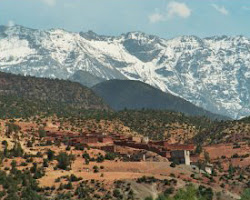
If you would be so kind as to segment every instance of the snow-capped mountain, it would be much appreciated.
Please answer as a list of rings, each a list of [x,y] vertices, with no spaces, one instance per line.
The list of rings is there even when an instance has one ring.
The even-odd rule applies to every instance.
[[[166,92],[170,92],[212,112],[229,116],[234,118],[238,118],[250,115],[250,39],[242,36],[231,37],[225,36],[205,38],[200,38],[193,36],[186,36],[174,38],[168,40],[138,32],[127,33],[117,37],[101,36],[92,32],[82,33],[74,33],[59,29],[55,29],[44,31],[31,29],[20,26],[14,26],[10,27],[0,26],[0,70],[2,71],[42,77],[47,77],[64,79],[68,79],[80,70],[87,71],[96,76],[106,79],[126,79],[139,80],[161,89]]]

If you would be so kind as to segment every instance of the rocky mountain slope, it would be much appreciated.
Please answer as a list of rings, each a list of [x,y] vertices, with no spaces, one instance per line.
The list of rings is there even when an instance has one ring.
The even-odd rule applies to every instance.
[[[77,71],[68,79],[74,82],[77,82],[83,85],[83,86],[90,87],[94,86],[95,85],[104,81],[105,81],[105,79],[98,77],[86,71],[78,70],[80,71]]]
[[[194,36],[186,36],[174,38],[168,40],[138,32],[132,32],[116,37],[101,36],[92,32],[82,33],[73,33],[59,29],[55,29],[44,31],[31,29],[20,26],[6,27],[1,25],[0,30],[0,70],[9,72],[42,77],[48,77],[66,79],[70,78],[74,73],[80,70],[87,71],[93,75],[107,80],[112,79],[126,79],[139,80],[158,88],[165,92],[172,93],[212,112],[229,116],[235,118],[239,118],[250,115],[250,39],[242,36],[231,37],[223,36],[206,38],[202,39]]]
[[[149,85],[139,81],[125,80],[109,80],[98,84],[91,88],[98,96],[102,97],[109,106],[115,110],[132,109],[146,109],[165,110],[169,110],[177,112],[181,112],[187,115],[200,116],[205,116],[209,117],[213,119],[226,119],[226,118],[209,112],[203,109],[198,107],[187,101],[168,93],[163,92],[160,90]]]

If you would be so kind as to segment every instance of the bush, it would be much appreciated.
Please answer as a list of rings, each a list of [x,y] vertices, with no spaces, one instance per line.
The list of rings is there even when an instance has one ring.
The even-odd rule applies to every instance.
[[[73,174],[72,173],[69,179],[71,182],[76,182],[82,180],[82,178],[80,176],[79,178],[77,177]]]
[[[241,196],[241,200],[249,200],[250,198],[250,188],[249,188],[245,190]]]
[[[42,129],[39,129],[38,132],[40,138],[42,138],[46,136],[46,131]]]
[[[64,185],[64,189],[68,189],[69,190],[73,189],[73,187],[72,182],[67,182],[69,183]]]
[[[68,155],[68,154],[64,152],[60,152],[58,156],[57,157],[58,165],[56,166],[60,169],[67,170],[71,164],[72,159],[71,155]]]
[[[113,192],[113,196],[118,199],[122,199],[123,197],[123,196],[120,191],[121,190],[115,189]]]
[[[3,142],[2,140],[2,145],[7,146],[8,146],[8,143],[5,139]]]
[[[100,154],[99,153],[97,160],[98,163],[100,163],[104,161],[104,156]]]
[[[47,168],[49,166],[48,161],[48,159],[43,159],[43,167]]]
[[[70,151],[71,147],[69,146],[67,146],[66,149],[66,151]]]
[[[98,166],[94,166],[93,169],[94,169],[94,173],[98,173],[99,171],[99,170]]]
[[[168,188],[164,191],[164,195],[167,196],[171,195],[172,193],[173,195],[174,189],[173,187],[170,187]]]
[[[117,156],[117,154],[109,152],[107,152],[105,156],[105,159],[108,160],[114,160]]]
[[[32,147],[33,145],[33,143],[29,140],[27,143],[27,147]]]
[[[19,165],[22,166],[26,166],[29,165],[25,162],[23,162]]]
[[[82,156],[86,161],[86,159],[90,160],[90,155],[85,151],[82,155]]]
[[[176,166],[176,165],[173,161],[170,165],[170,167],[175,168]]]
[[[236,152],[232,157],[233,158],[239,158],[239,156]]]
[[[55,152],[49,149],[47,153],[48,160],[51,161],[55,158],[54,157]]]
[[[61,179],[60,178],[56,178],[55,181],[57,183],[61,181]]]
[[[3,196],[4,197],[6,194],[6,192],[4,191],[0,191],[0,198],[1,200]]]
[[[151,197],[146,197],[145,200],[153,200],[153,198]]]
[[[13,149],[11,150],[11,154],[15,157],[22,157],[23,156],[23,152],[24,152],[21,146],[21,144],[16,142],[14,145]]]
[[[207,188],[204,186],[200,185],[198,189],[198,193],[196,194],[200,194],[198,196],[205,198],[207,200],[213,200],[213,192],[211,188]]]

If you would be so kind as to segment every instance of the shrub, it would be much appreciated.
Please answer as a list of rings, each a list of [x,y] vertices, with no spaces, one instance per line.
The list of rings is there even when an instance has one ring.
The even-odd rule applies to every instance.
[[[115,189],[113,192],[113,196],[118,199],[122,199],[123,197],[123,196],[120,191],[121,190]]]
[[[27,147],[32,147],[33,145],[33,143],[29,140],[27,143]]]
[[[55,152],[49,149],[47,153],[48,160],[51,161],[55,158],[54,157]]]
[[[97,162],[100,163],[104,161],[104,156],[100,154],[99,154],[97,158]]]
[[[164,192],[165,197],[166,196],[170,196],[168,195],[173,194],[174,190],[174,188],[172,187],[167,188]]]
[[[93,165],[94,173],[98,173],[99,171],[99,170],[98,166],[94,166]]]
[[[170,165],[170,167],[175,168],[176,166],[176,165],[173,161]]]
[[[69,146],[67,146],[66,149],[66,151],[70,151],[71,147]]]
[[[76,182],[82,179],[80,176],[79,178],[74,175],[75,174],[71,174],[70,178],[68,179],[72,182]]]
[[[241,196],[241,200],[249,200],[250,198],[250,188],[249,188],[245,190]]]
[[[153,198],[151,197],[146,197],[145,200],[153,200]]]
[[[45,167],[45,168],[49,166],[48,161],[48,159],[43,159],[43,167]]]
[[[62,152],[60,152],[56,159],[57,159],[58,163],[57,166],[59,169],[67,170],[71,164],[72,158],[72,156],[67,154],[68,153]]]
[[[105,156],[105,159],[108,160],[114,160],[117,156],[117,154],[109,152],[107,152]]]
[[[72,182],[67,182],[69,183],[64,185],[64,189],[68,189],[69,190],[73,189],[73,187]]]

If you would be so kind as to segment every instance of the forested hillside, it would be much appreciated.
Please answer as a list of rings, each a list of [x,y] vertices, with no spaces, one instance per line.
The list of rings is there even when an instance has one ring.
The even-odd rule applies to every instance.
[[[0,102],[1,108],[0,117],[14,117],[27,116],[36,114],[41,113],[51,113],[60,114],[74,113],[76,114],[81,112],[81,110],[92,109],[108,109],[108,106],[103,103],[102,99],[97,96],[89,89],[83,86],[78,83],[73,83],[69,81],[65,81],[56,79],[56,80],[42,78],[26,77],[4,73],[0,72]]]

